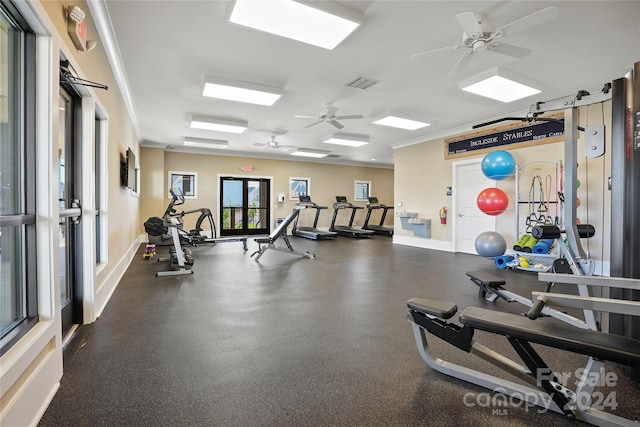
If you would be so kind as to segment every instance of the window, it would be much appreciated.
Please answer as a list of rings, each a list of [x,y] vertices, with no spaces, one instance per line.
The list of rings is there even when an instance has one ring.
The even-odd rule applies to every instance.
[[[169,189],[174,191],[177,194],[182,194],[187,199],[198,199],[197,186],[197,182],[198,174],[195,172],[169,171]],[[170,192],[168,192],[168,198],[172,197]]]
[[[38,321],[35,269],[36,261],[35,186],[35,36],[11,5],[3,2],[0,6],[0,80],[0,354],[4,354],[10,347]]]
[[[371,192],[371,181],[360,181],[356,180],[354,183],[354,201],[368,201],[368,197],[370,196]]]
[[[300,195],[305,195],[310,196],[310,178],[292,177],[291,176],[289,186],[289,200],[298,200]]]

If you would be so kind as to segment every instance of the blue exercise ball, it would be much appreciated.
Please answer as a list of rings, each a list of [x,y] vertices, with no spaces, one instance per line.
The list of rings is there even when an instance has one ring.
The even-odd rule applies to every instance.
[[[516,167],[516,163],[514,158],[508,151],[498,150],[487,154],[483,159],[481,165],[482,171],[487,178],[494,180],[502,180],[513,175]]]
[[[502,255],[506,252],[507,244],[503,236],[499,233],[491,231],[480,233],[475,241],[475,249],[479,256],[486,258],[494,258]]]

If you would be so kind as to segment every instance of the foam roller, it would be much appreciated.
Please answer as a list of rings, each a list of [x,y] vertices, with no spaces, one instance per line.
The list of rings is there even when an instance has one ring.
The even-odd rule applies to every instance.
[[[496,257],[495,256],[494,262],[497,268],[503,269],[506,268],[508,263],[514,260],[514,256],[508,255],[504,255]]]
[[[533,248],[533,253],[538,254],[547,254],[550,252],[553,241],[552,239],[542,239],[544,240],[539,240]]]
[[[554,225],[537,225],[532,228],[532,234],[535,238],[540,239],[556,239],[560,237],[561,233],[560,229]]]
[[[522,251],[522,248],[526,243],[532,236],[529,234],[523,234],[514,245],[513,248],[516,251]]]
[[[528,239],[524,246],[522,248],[522,252],[529,253],[533,253],[533,249],[536,244],[537,244],[538,240],[538,239],[534,237],[530,237],[532,238]]]
[[[562,232],[557,226],[553,225],[539,225],[532,228],[532,234],[534,238],[541,239],[555,239],[559,238]],[[577,226],[578,234],[580,238],[589,238],[595,236],[595,229],[592,225],[586,224],[578,224]]]

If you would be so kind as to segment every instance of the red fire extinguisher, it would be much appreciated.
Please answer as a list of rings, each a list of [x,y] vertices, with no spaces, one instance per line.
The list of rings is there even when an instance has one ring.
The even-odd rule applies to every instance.
[[[441,222],[441,224],[446,224],[447,212],[447,211],[446,207],[444,207],[440,209],[439,214]]]

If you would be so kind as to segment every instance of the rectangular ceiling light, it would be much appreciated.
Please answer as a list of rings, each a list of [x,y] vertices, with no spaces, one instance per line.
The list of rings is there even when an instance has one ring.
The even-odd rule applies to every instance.
[[[363,135],[359,135],[343,133],[337,133],[332,135],[329,139],[322,141],[328,144],[342,145],[354,147],[358,147],[369,144],[369,136]]]
[[[306,149],[302,148],[298,148],[297,150],[289,154],[296,156],[307,157],[320,158],[328,156],[330,154],[328,151],[318,150]]]
[[[423,122],[411,119],[407,117],[403,114],[394,112],[388,112],[378,119],[371,123],[375,124],[392,127],[408,130],[416,130],[425,127],[430,126],[430,123]]]
[[[525,98],[540,93],[543,88],[541,84],[518,74],[505,70],[500,70],[494,68],[486,72],[482,73],[469,79],[459,82],[459,89],[506,103]]]
[[[268,106],[272,105],[282,96],[283,92],[281,88],[274,87],[256,83],[237,81],[236,80],[206,76],[203,91],[203,96],[233,101]]]
[[[229,19],[230,22],[260,30],[327,49],[332,50],[362,23],[363,14],[333,1],[326,0],[322,1],[262,0],[236,0],[233,10]]]
[[[184,146],[202,148],[219,149],[223,149],[228,147],[228,141],[224,140],[218,140],[208,139],[189,137],[185,137],[183,144]]]
[[[190,127],[194,129],[200,129],[209,130],[232,133],[243,133],[248,127],[248,123],[243,121],[224,119],[200,116],[193,116],[190,123]]]

